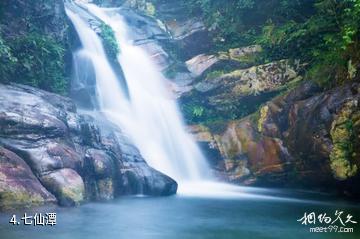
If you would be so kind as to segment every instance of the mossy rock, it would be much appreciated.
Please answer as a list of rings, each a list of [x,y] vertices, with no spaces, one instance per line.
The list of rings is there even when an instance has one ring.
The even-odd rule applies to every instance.
[[[50,173],[41,177],[41,180],[45,187],[55,195],[58,200],[60,205],[65,206],[75,206],[80,204],[84,201],[85,195],[85,188],[84,183],[81,177],[74,170],[65,168],[64,169],[57,170]]]
[[[40,196],[42,195],[30,191],[25,187],[9,187],[7,191],[5,188],[5,191],[0,184],[0,209],[7,210],[13,209],[16,208],[26,208],[43,205],[45,202],[44,198]]]
[[[263,124],[265,123],[266,119],[267,116],[269,111],[269,107],[266,105],[264,106],[260,109],[260,112],[258,122],[258,131],[261,132],[263,131]]]
[[[109,200],[114,198],[114,184],[112,179],[110,178],[105,178],[107,179],[102,179],[98,180],[96,184],[97,184],[98,194],[98,199],[103,200]]]
[[[333,172],[336,179],[341,180],[345,180],[354,176],[358,173],[359,166],[360,160],[359,143],[360,123],[359,125],[360,117],[360,113],[358,110],[358,101],[353,100],[344,105],[341,111],[333,122],[330,132],[333,144],[333,148],[330,154],[331,168]]]
[[[55,197],[46,190],[32,172],[29,166],[19,157],[14,153],[1,147],[0,148],[0,210],[8,210],[18,208],[24,208],[42,205],[48,203],[55,203],[56,201]]]

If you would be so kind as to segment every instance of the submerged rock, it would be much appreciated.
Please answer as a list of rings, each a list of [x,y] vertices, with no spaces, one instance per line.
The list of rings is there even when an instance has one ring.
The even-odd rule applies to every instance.
[[[138,151],[120,129],[109,122],[100,115],[81,115],[76,112],[76,107],[70,99],[30,87],[19,85],[0,85],[0,144],[1,148],[0,175],[0,204],[2,208],[32,205],[58,201],[61,206],[73,206],[89,200],[103,200],[126,194],[167,195],[176,193],[177,185],[174,180],[148,166]],[[26,181],[28,187],[23,186]]]

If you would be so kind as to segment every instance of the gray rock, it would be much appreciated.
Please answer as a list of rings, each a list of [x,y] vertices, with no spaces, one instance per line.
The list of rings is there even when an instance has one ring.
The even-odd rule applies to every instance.
[[[56,198],[44,188],[37,178],[35,177],[30,168],[21,158],[12,152],[0,146],[0,210],[7,210],[19,207],[29,207],[36,206],[48,203],[56,203]]]
[[[196,56],[186,62],[188,69],[193,75],[195,77],[202,75],[202,73],[208,69],[220,60],[219,57],[218,57],[214,55],[208,55],[203,54]]]
[[[274,62],[268,64],[256,66],[246,69],[241,69],[215,77],[206,79],[198,83],[195,87],[198,91],[203,92],[211,91],[220,87],[223,88],[228,88],[233,96],[245,96],[251,94],[258,94],[262,92],[267,92],[279,89],[281,87],[285,84],[295,79],[298,75],[295,69],[285,60]]]
[[[173,64],[173,60],[163,48],[162,43],[169,42],[171,37],[164,27],[160,21],[150,17],[142,15],[130,9],[123,8],[118,11],[125,19],[132,30],[130,33],[134,43],[135,44],[142,47],[151,57],[161,70],[163,70]]]
[[[197,32],[206,30],[205,26],[200,20],[195,18],[192,18],[185,21],[174,21],[170,24],[169,22],[168,27],[172,35],[175,40],[181,40]]]
[[[78,205],[84,201],[85,195],[85,190],[84,183],[82,179],[77,172],[71,169],[64,168],[62,169],[53,171],[50,173],[42,176],[40,179],[43,185],[56,196],[61,206],[74,206]]]
[[[228,53],[230,59],[234,59],[236,60],[243,61],[247,59],[245,58],[250,58],[254,56],[262,51],[262,49],[260,45],[253,45],[251,46],[229,49]]]
[[[177,184],[169,177],[165,176],[161,173],[151,168],[144,167],[145,162],[140,162],[136,163],[126,163],[122,165],[119,169],[121,171],[119,180],[120,188],[120,194],[140,194],[156,196],[165,196],[174,194],[177,190]]]
[[[126,194],[167,195],[176,193],[177,185],[175,181],[151,168],[146,163],[137,149],[118,127],[109,122],[101,115],[77,114],[75,105],[70,99],[30,87],[19,85],[0,85],[0,145],[8,150],[11,155],[17,154],[19,158],[27,168],[22,174],[34,180],[33,186],[18,192],[26,195],[41,195],[36,197],[38,204],[55,201],[54,194],[60,205],[69,206],[77,205],[88,200],[105,200]],[[36,183],[39,178],[45,188],[37,188]],[[0,172],[6,170],[5,165],[0,163]],[[16,205],[21,207],[24,200],[19,199]],[[11,189],[1,186],[4,193]],[[5,199],[0,198],[0,203],[5,204]],[[39,194],[39,190],[45,192]]]
[[[94,171],[95,177],[100,179],[110,177],[113,175],[114,170],[115,166],[112,158],[107,154],[104,151],[95,149],[88,149],[86,152],[86,159]]]

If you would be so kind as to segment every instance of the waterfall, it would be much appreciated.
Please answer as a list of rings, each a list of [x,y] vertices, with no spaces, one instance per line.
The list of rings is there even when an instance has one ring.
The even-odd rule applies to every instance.
[[[95,74],[96,88],[96,97],[101,109],[121,111],[126,114],[129,112],[128,106],[126,103],[126,98],[124,93],[120,86],[119,81],[106,56],[101,40],[98,36],[81,17],[75,14],[72,10],[66,9],[67,14],[76,29],[83,47],[73,53],[75,65],[75,84],[80,85],[85,84],[89,77],[89,72]],[[90,70],[92,66],[94,68]]]
[[[148,55],[141,47],[133,45],[128,33],[129,29],[121,16],[114,12],[110,14],[93,4],[81,4],[85,9],[93,15],[110,26],[114,31],[120,50],[118,61],[122,68],[128,89],[129,98],[122,88],[120,82],[107,58],[100,38],[89,25],[87,21],[80,17],[75,10],[67,8],[66,12],[73,24],[78,34],[83,47],[74,53],[74,58],[78,65],[84,64],[91,60],[96,80],[96,96],[100,111],[107,118],[118,126],[129,136],[140,151],[145,160],[149,165],[173,178],[178,182],[180,191],[183,185],[189,185],[189,182],[197,182],[209,179],[210,170],[203,155],[190,135],[186,132],[178,106],[166,86],[166,80]],[[77,82],[82,80],[81,74],[88,74],[81,67],[77,72]]]

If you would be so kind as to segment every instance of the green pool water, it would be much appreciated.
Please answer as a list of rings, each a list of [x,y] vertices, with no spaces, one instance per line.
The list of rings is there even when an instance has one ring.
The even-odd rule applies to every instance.
[[[359,224],[346,225],[355,228],[353,233],[341,233],[337,232],[319,233],[309,232],[310,226],[306,226],[297,221],[303,216],[305,212],[309,213],[313,212],[317,215],[324,213],[333,217],[336,210],[344,211],[343,219],[347,214],[351,214],[354,220],[360,222],[360,207],[355,203],[351,203],[336,199],[330,199],[328,195],[305,192],[293,192],[278,190],[269,192],[266,197],[249,196],[234,198],[209,198],[176,196],[160,198],[144,197],[126,197],[109,202],[97,203],[91,203],[75,208],[46,207],[29,210],[22,210],[14,212],[1,213],[0,220],[0,239],[9,239],[27,238],[36,239],[110,239],[114,238],[137,239],[187,239],[202,238],[206,239],[231,238],[257,239],[268,238],[282,238],[286,239],[297,238],[360,238],[360,228]],[[57,212],[57,224],[52,227],[13,225],[9,223],[12,214],[16,214],[19,218],[25,212],[30,215],[41,212]]]

